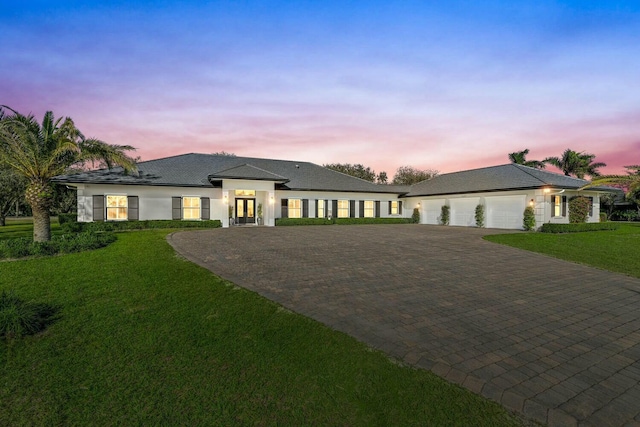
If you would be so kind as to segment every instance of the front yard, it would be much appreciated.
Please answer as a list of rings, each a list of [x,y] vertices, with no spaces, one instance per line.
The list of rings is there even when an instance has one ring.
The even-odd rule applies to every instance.
[[[526,233],[491,235],[485,236],[486,240],[549,255],[557,258],[580,263],[640,278],[640,223],[623,223],[618,230],[560,234],[540,233]]]
[[[54,257],[0,263],[0,290],[10,290],[27,299],[54,304],[61,308],[59,319],[42,333],[19,340],[0,340],[0,425],[423,425],[498,426],[520,424],[501,407],[424,371],[401,366],[346,335],[330,329],[310,319],[289,312],[259,296],[220,279],[205,270],[177,257],[165,240],[166,230],[118,233],[118,241],[104,249]]]

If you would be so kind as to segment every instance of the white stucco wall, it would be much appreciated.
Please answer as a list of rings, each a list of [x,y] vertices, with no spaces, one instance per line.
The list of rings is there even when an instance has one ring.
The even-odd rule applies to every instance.
[[[397,215],[390,215],[388,209],[388,201],[400,201],[397,194],[371,193],[337,192],[301,191],[276,191],[275,212],[276,218],[282,218],[281,205],[281,199],[309,199],[309,218],[315,217],[316,204],[316,200],[328,200],[328,212],[331,212],[331,217],[336,217],[337,213],[331,211],[331,200],[355,200],[355,217],[360,217],[360,201],[380,201],[380,217],[384,218],[391,217],[406,218],[411,216],[411,211],[408,207],[405,201],[403,200],[402,213]]]

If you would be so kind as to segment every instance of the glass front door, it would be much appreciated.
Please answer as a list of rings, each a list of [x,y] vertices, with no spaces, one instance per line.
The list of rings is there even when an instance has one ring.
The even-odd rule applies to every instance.
[[[254,210],[255,204],[255,199],[251,198],[235,198],[236,224],[255,224],[255,214]]]

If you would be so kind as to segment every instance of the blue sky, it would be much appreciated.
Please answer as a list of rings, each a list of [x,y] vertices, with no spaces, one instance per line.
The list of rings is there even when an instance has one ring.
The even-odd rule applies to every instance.
[[[507,153],[529,148],[532,160],[560,154],[566,148],[592,153],[609,165],[602,172],[620,173],[625,165],[640,161],[640,2],[462,1],[434,2],[261,1],[197,2],[192,1],[106,2],[59,1],[0,5],[0,27],[3,31],[0,74],[0,104],[41,117],[48,109],[60,116],[72,116],[84,134],[112,143],[134,145],[142,159],[192,152],[229,151],[239,155],[304,160],[317,163],[340,162],[361,163],[392,174],[401,165],[438,169],[443,172],[507,163]]]

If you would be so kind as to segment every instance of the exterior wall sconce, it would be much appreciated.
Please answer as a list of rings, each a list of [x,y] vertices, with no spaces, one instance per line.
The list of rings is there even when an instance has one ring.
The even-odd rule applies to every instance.
[[[273,194],[271,197],[270,195],[269,202],[270,204],[274,204],[274,200],[275,201]]]
[[[534,205],[534,199],[531,199],[529,203],[529,206],[533,207]]]
[[[223,198],[223,200],[224,204],[228,204],[229,200],[228,195],[224,195]]]
[[[417,208],[420,208],[421,206],[421,205],[419,202],[417,205]]]

